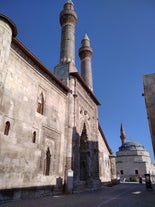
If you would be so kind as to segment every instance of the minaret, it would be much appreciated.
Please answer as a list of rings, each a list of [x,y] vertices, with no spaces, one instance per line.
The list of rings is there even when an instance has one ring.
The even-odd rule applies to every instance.
[[[80,49],[79,50],[79,55],[81,62],[81,75],[83,79],[87,85],[90,89],[92,91],[93,91],[93,87],[92,72],[92,64],[91,62],[93,50],[92,49],[90,46],[90,41],[87,35],[86,33],[82,41],[81,42],[82,45]]]
[[[61,40],[60,57],[60,64],[63,64],[71,62],[75,63],[75,27],[77,20],[77,15],[75,11],[74,10],[74,5],[72,1],[73,0],[67,0],[67,1],[64,6],[64,8],[60,14],[61,33]]]
[[[126,143],[126,137],[125,132],[121,123],[120,133],[121,135],[120,136],[122,143],[122,145]]]

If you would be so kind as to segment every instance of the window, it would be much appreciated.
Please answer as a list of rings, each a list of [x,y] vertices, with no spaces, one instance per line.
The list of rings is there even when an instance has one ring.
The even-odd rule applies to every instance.
[[[38,99],[37,112],[41,114],[43,114],[44,108],[44,96],[42,92],[41,91],[40,97],[39,95]]]
[[[4,134],[4,135],[8,135],[9,134],[10,126],[10,122],[8,120],[5,125]]]
[[[50,166],[51,156],[50,151],[48,146],[46,153],[46,157],[44,163],[44,175],[48,176],[50,173]]]
[[[125,174],[124,173],[123,170],[120,170],[121,175]]]
[[[135,170],[135,174],[138,175],[138,170]]]
[[[32,143],[36,143],[36,131],[34,131],[32,137]]]

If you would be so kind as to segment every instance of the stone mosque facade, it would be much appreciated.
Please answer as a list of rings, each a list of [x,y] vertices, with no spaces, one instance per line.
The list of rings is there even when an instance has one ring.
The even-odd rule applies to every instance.
[[[126,138],[125,132],[121,124],[120,134],[122,134],[120,136],[122,144],[119,148],[119,150],[120,151],[116,152],[116,165],[118,177],[119,177],[121,181],[139,181],[139,179],[140,177],[144,179],[145,179],[145,174],[150,174],[150,175],[152,182],[155,182],[155,166],[152,164],[149,152],[140,144],[134,141],[127,141]]]
[[[74,9],[74,5],[72,1],[68,0],[60,14],[61,36],[60,61],[55,67],[53,73],[46,67],[16,38],[17,34],[17,29],[15,24],[6,16],[0,14],[0,200],[15,199],[29,197],[35,197],[48,195],[65,192],[70,193],[101,188],[103,183],[112,182],[116,179],[116,173],[115,158],[112,153],[99,123],[98,110],[100,103],[94,94],[91,61],[93,52],[87,35],[84,36],[79,51],[79,55],[81,62],[81,76],[75,66],[75,28],[77,20],[77,15]]]
[[[154,150],[154,157],[155,155],[155,124],[155,112],[154,108],[155,104],[155,73],[151,73],[153,74],[148,74],[143,76],[143,81],[144,93],[142,94],[144,97],[144,98],[146,109],[148,124],[150,131],[151,138],[152,142],[153,152]]]

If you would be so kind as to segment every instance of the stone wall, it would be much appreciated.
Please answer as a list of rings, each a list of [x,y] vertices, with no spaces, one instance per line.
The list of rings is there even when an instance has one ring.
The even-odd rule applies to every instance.
[[[112,165],[110,158],[111,154],[108,149],[104,140],[104,138],[100,131],[97,133],[99,133],[98,137],[99,143],[99,164],[100,174],[100,178],[102,182],[111,182],[112,177],[111,166],[112,168],[111,164]]]
[[[3,70],[6,74],[4,79],[2,79],[3,89],[1,92],[0,123],[0,182],[1,189],[20,188],[26,187],[56,185],[56,179],[60,177],[64,180],[64,168],[66,160],[66,146],[65,133],[67,106],[66,108],[67,100],[67,96],[59,88],[55,86],[54,82],[50,81],[40,74],[36,68],[34,63],[27,57],[23,58],[22,52],[17,48],[11,48],[10,55],[7,64]],[[45,174],[45,163],[46,155],[48,148],[50,152],[50,163],[49,176]],[[9,128],[8,133],[5,133],[6,127],[9,122]],[[43,110],[39,109],[41,103],[43,106]],[[42,93],[42,101],[40,96]]]
[[[155,155],[155,127],[154,129],[155,121],[155,109],[154,111],[155,103],[155,74],[148,74],[150,75],[145,75],[143,78],[144,91],[144,95],[145,99],[146,110],[148,121],[150,132],[152,140],[152,142],[154,153]]]

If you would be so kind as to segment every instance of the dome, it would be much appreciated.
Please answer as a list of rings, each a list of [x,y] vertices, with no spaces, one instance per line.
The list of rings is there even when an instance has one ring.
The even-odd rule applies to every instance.
[[[119,147],[119,151],[127,151],[130,150],[128,151],[137,150],[144,150],[144,147],[140,144],[136,142],[132,141],[128,141],[130,142],[125,142],[124,145],[123,143],[121,147]]]

